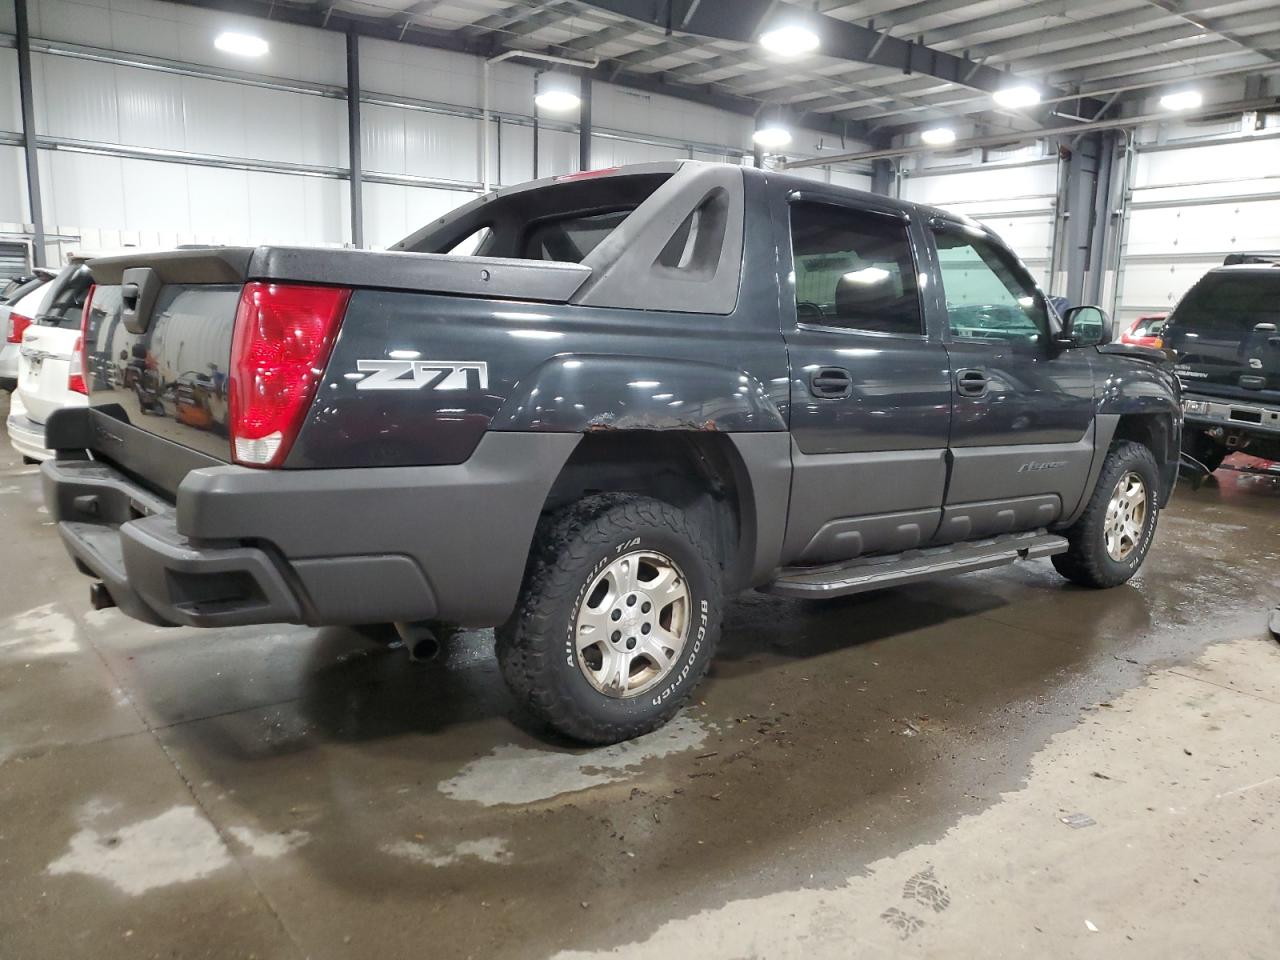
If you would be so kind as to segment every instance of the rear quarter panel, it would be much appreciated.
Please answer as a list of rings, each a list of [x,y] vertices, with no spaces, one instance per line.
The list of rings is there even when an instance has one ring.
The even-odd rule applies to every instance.
[[[465,462],[486,430],[570,433],[614,429],[698,429],[742,432],[786,429],[787,363],[778,325],[775,281],[771,303],[743,296],[735,313],[724,316],[513,302],[385,291],[355,292],[315,400],[287,462],[288,467],[382,466]],[[382,367],[375,384],[371,366]]]

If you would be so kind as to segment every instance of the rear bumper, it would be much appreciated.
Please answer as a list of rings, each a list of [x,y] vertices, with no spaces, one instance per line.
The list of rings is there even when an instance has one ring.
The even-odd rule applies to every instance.
[[[281,622],[327,625],[441,619],[474,627],[502,623],[514,608],[537,518],[553,481],[579,439],[575,434],[488,434],[468,463],[454,466],[303,471],[263,470],[229,466],[192,470],[181,483],[175,503],[156,496],[113,466],[101,461],[62,459],[44,463],[45,499],[66,547],[82,571],[101,580],[123,613],[159,625],[221,626]]]
[[[19,369],[19,345],[5,342],[0,344],[0,388],[11,392],[16,389]]]
[[[1184,389],[1183,395],[1184,419],[1189,427],[1207,430],[1218,428],[1228,432],[1280,439],[1280,405],[1243,401],[1236,402],[1222,398],[1195,394]]]
[[[22,456],[41,461],[47,460],[53,456],[53,452],[45,447],[45,429],[43,424],[34,423],[27,415],[15,393],[11,398],[10,414],[5,423],[11,445]]]

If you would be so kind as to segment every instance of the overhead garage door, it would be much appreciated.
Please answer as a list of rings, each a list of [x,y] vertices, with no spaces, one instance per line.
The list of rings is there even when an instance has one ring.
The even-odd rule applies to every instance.
[[[1280,136],[1261,135],[1225,142],[1199,145],[1139,147],[1134,167],[1115,312],[1122,324],[1143,313],[1168,311],[1195,281],[1231,252],[1280,252]]]
[[[1058,178],[1057,158],[1048,158],[1029,162],[917,171],[904,178],[902,192],[904,199],[933,205],[967,215],[992,228],[1018,254],[1045,288],[1049,289]]]
[[[30,248],[26,243],[5,241],[0,243],[0,285],[8,279],[28,273],[30,268]]]

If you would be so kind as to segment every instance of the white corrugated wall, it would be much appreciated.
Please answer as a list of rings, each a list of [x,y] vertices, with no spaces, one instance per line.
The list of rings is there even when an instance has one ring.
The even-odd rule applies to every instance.
[[[1118,285],[1117,315],[1122,324],[1143,313],[1168,311],[1196,280],[1231,252],[1280,252],[1280,129],[1252,134],[1230,133],[1225,141],[1209,143],[1138,143],[1131,171],[1131,191]]]
[[[1050,276],[1055,229],[1058,164],[1056,157],[1043,157],[1043,145],[1035,145],[978,163],[970,158],[960,158],[956,163],[933,166],[916,165],[904,171],[901,190],[903,199],[929,204],[964,214],[989,226],[1017,253],[1047,291],[1051,287]]]

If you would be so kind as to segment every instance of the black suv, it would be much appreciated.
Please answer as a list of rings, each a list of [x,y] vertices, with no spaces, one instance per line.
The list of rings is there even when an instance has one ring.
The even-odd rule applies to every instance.
[[[1213,472],[1230,452],[1240,450],[1267,459],[1280,459],[1280,255],[1234,254],[1196,283],[1171,313],[1163,334],[1165,347],[1175,353],[1177,373],[1183,385],[1185,424],[1183,451]]]

